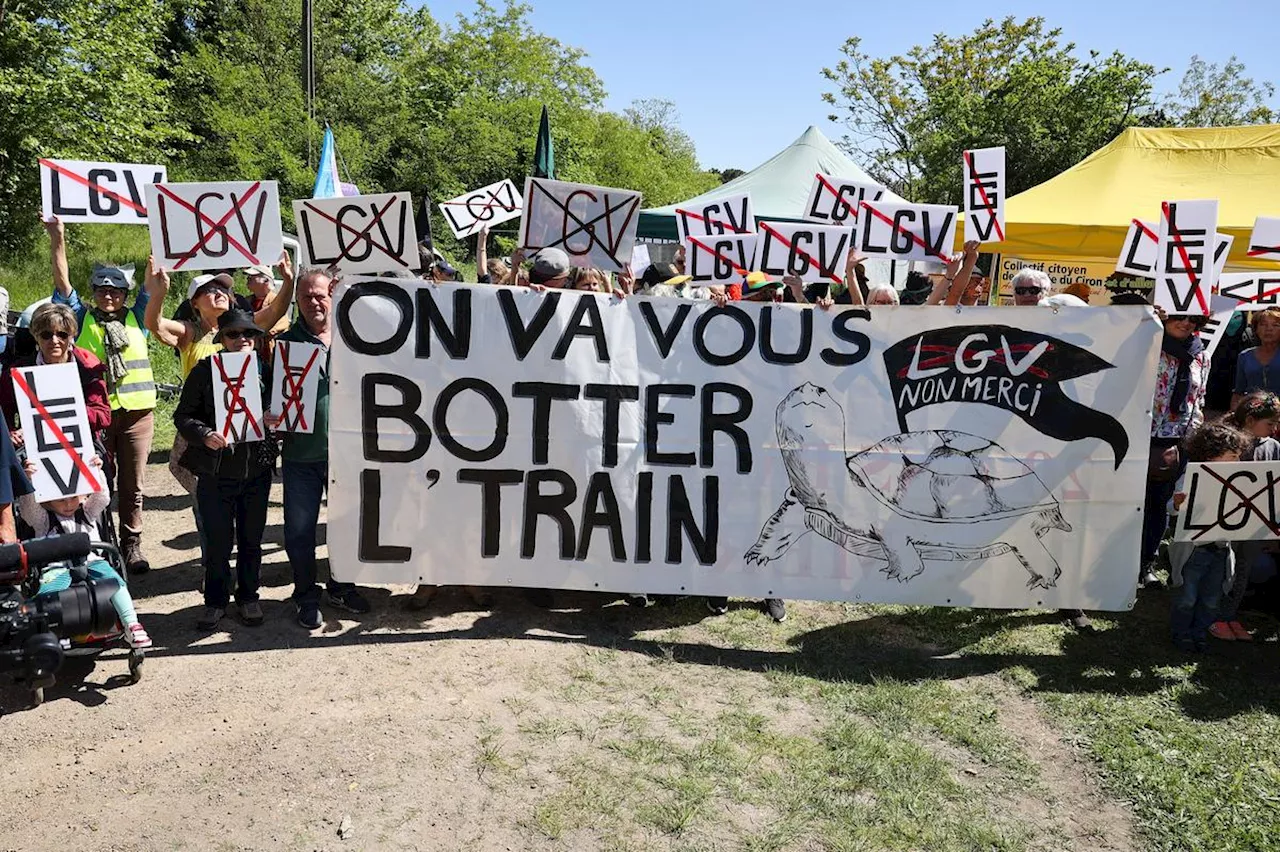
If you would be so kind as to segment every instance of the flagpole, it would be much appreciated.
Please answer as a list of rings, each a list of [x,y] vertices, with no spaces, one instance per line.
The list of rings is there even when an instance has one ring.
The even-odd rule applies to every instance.
[[[315,81],[314,73],[312,0],[302,0],[302,82],[304,90],[307,119],[307,161],[309,170],[314,167],[313,152],[314,101]]]

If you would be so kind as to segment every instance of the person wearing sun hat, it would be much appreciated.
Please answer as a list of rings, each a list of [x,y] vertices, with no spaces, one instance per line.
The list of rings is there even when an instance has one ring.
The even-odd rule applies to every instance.
[[[278,296],[278,286],[271,268],[260,264],[251,266],[245,269],[246,285],[250,295],[249,301],[251,310],[256,312],[270,305]],[[267,329],[259,349],[260,356],[270,358],[274,348],[274,339],[289,328],[291,320],[287,310],[273,326]]]
[[[204,609],[196,624],[202,630],[215,630],[229,605],[231,594],[230,560],[234,544],[236,552],[236,581],[235,596],[243,623],[252,626],[262,624],[263,616],[258,593],[264,532],[274,463],[273,456],[262,440],[228,444],[217,429],[212,357],[197,362],[186,380],[172,420],[187,444],[180,463],[197,476],[195,495],[204,528],[201,553],[205,570]],[[234,307],[219,314],[214,338],[225,352],[251,352],[265,333],[249,312]],[[259,358],[257,375],[246,378],[259,383],[264,412],[269,404],[268,365]]]

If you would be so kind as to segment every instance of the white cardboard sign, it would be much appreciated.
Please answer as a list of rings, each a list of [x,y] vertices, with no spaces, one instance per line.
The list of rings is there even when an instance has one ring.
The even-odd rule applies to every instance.
[[[26,452],[38,469],[32,480],[37,502],[101,491],[106,486],[101,470],[90,465],[89,460],[95,455],[78,368],[75,362],[15,368],[11,371],[20,423],[24,433]]]
[[[966,220],[965,234],[967,239],[978,239],[981,243],[1003,242],[1005,231],[1005,147],[1001,147],[967,150],[963,152],[963,170],[965,178],[965,189],[964,200]]]
[[[456,238],[461,239],[471,236],[483,227],[492,227],[518,217],[522,214],[523,200],[515,184],[509,178],[446,201],[438,205]]]
[[[1207,320],[1197,333],[1205,348],[1205,355],[1207,359],[1211,360],[1224,335],[1226,329],[1234,312],[1239,306],[1235,300],[1215,294],[1210,297],[1210,306],[1211,312]]]
[[[1250,238],[1247,254],[1250,258],[1266,260],[1280,260],[1280,217],[1266,217],[1258,216],[1255,222]]]
[[[1218,541],[1273,540],[1280,539],[1280,462],[1248,462],[1226,463],[1190,463],[1186,470],[1182,491],[1186,497],[1176,517],[1174,539],[1179,542],[1210,543]]]
[[[743,282],[747,274],[753,268],[759,237],[755,234],[725,234],[721,235],[692,235],[685,239],[686,255],[686,268],[694,283],[706,286],[711,286]]]
[[[49,159],[43,158],[39,160],[41,185],[42,214],[45,221],[55,216],[65,223],[91,223],[148,224],[145,186],[167,180],[167,169],[162,165],[111,163]]]
[[[418,270],[420,266],[412,201],[409,192],[390,193],[318,199],[303,199],[292,201],[298,237],[309,265],[324,267],[335,266],[343,274],[408,270]]]
[[[676,222],[679,239],[683,242],[688,236],[710,236],[735,233],[740,234],[755,233],[756,222],[749,192],[725,197],[695,206],[675,208]]]
[[[791,275],[799,276],[805,283],[824,282],[843,283],[846,258],[851,247],[852,228],[824,226],[809,223],[771,222],[761,221],[759,227],[754,269],[775,278]]]
[[[1119,272],[1146,278],[1154,278],[1156,259],[1159,237],[1156,224],[1136,219],[1132,219],[1115,269]],[[1214,268],[1216,277],[1220,277],[1223,273],[1235,237],[1217,232],[1214,255]]]
[[[1234,310],[1249,311],[1261,310],[1280,305],[1280,272],[1269,273],[1253,272],[1222,273],[1218,278],[1218,295],[1236,302]]]
[[[177,270],[227,269],[258,265],[271,265],[278,261],[283,251],[278,191],[276,181],[249,181],[245,182],[159,183],[145,187],[152,252],[161,267]]]
[[[918,205],[906,203],[878,202],[863,201],[852,247],[863,255],[885,257],[895,260],[927,260],[949,262],[957,225],[957,208],[944,205]]]
[[[222,352],[210,356],[215,407],[215,430],[230,444],[260,441],[266,437],[256,352],[249,351],[233,353]]]
[[[814,180],[801,218],[820,224],[839,226],[853,226],[857,224],[861,201],[879,201],[884,196],[886,189],[878,184],[815,173]]]
[[[1165,201],[1158,225],[1158,240],[1155,270],[1155,305],[1164,309],[1170,315],[1197,314],[1207,316],[1211,314],[1210,299],[1216,280],[1213,248],[1216,244],[1216,229],[1218,204],[1216,200]]]
[[[529,255],[543,248],[554,247],[565,251],[574,266],[597,268],[609,272],[619,272],[627,268],[635,243],[642,197],[638,192],[531,177],[526,180],[520,244]]]
[[[328,356],[323,346],[301,342],[276,340],[275,345],[269,411],[280,419],[275,431],[305,434],[314,433],[314,418],[317,404],[319,380],[323,372],[327,372]]]

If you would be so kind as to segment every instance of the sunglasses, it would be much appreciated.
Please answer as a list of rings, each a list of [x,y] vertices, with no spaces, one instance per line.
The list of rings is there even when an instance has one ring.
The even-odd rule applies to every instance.
[[[229,330],[222,333],[222,338],[232,340],[251,339],[257,336],[258,332],[247,330]]]
[[[1036,287],[1016,287],[1014,291],[1016,295],[1027,296],[1036,295],[1042,292],[1040,288]]]
[[[62,331],[44,331],[40,333],[40,339],[46,342],[56,337],[59,341],[69,341],[71,336],[68,332]]]
[[[217,285],[210,285],[199,288],[193,298],[197,298],[202,295],[221,295],[229,297],[229,291],[222,287]]]

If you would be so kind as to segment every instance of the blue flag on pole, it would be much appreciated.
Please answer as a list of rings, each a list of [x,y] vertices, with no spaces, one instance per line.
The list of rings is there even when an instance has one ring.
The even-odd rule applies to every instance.
[[[359,195],[358,190],[354,185],[342,183],[339,176],[335,139],[331,128],[326,126],[317,173],[312,195],[313,198],[326,198]]]

